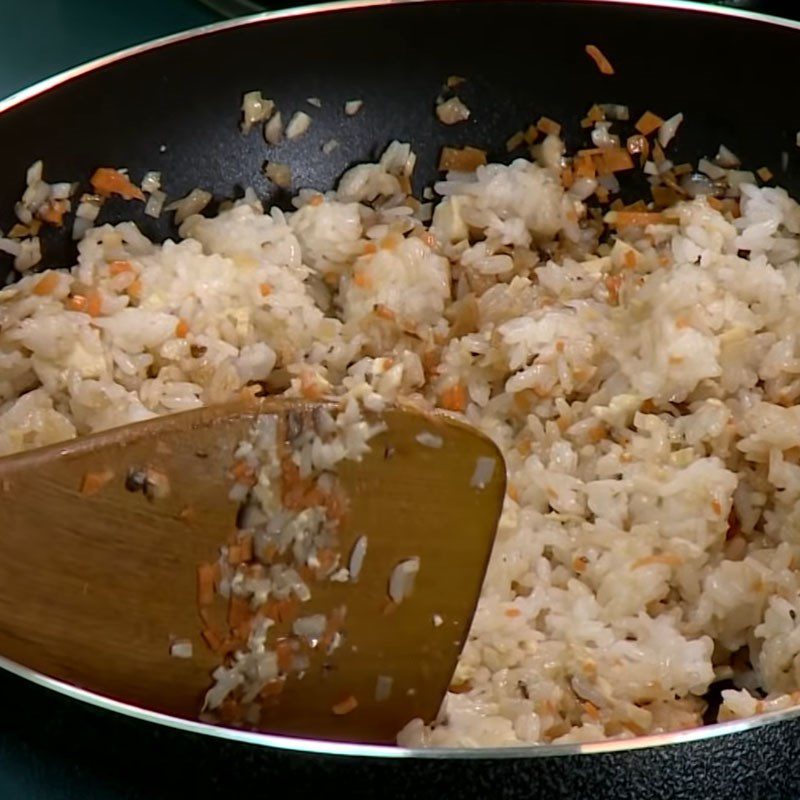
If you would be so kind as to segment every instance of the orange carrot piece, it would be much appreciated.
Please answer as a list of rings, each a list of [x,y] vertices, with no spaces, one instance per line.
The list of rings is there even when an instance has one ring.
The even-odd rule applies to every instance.
[[[116,194],[128,200],[135,199],[145,201],[144,193],[131,182],[128,176],[112,168],[102,167],[97,169],[91,178],[90,182],[96,193],[105,196]]]
[[[642,212],[620,211],[616,212],[616,217],[613,223],[618,228],[629,226],[640,226],[642,227],[653,224],[660,224],[664,222],[664,215],[658,212]]]
[[[505,610],[504,614],[506,617],[513,618],[521,616],[522,613],[519,608],[512,607]]]
[[[218,578],[219,565],[215,563],[205,563],[198,566],[197,571],[197,582],[198,606],[208,606],[213,604],[215,593],[215,584]]]
[[[53,293],[57,288],[59,284],[59,274],[53,271],[50,271],[39,280],[33,289],[33,293],[39,296],[45,296]]]
[[[175,334],[176,338],[185,338],[189,332],[189,326],[186,320],[179,318],[175,328]]]
[[[627,149],[619,147],[612,147],[604,150],[601,157],[606,170],[611,173],[631,169],[635,166]]]
[[[90,316],[95,317],[100,316],[102,312],[102,297],[98,290],[91,290],[87,296],[87,300],[86,311]]]
[[[224,644],[224,641],[220,633],[213,626],[206,626],[201,632],[202,637],[210,649],[215,652],[219,652]]]
[[[233,630],[237,630],[241,625],[248,623],[252,617],[252,612],[249,602],[236,595],[232,594],[230,598],[228,610],[228,624]]]
[[[331,710],[334,715],[341,716],[349,714],[358,707],[358,700],[352,695],[350,695],[332,706]]]
[[[124,260],[115,260],[109,263],[109,271],[112,276],[116,276],[128,272],[133,271],[133,267],[130,261]]]
[[[368,241],[363,245],[362,255],[371,255],[377,253],[378,248],[374,241]]]
[[[142,287],[141,280],[137,278],[129,285],[125,291],[132,299],[137,300],[141,297],[141,293]]]
[[[264,297],[269,296],[272,292],[272,288],[269,283],[260,283],[259,288],[260,294]]]
[[[368,289],[372,287],[372,281],[370,276],[363,272],[355,271],[353,279],[355,284],[361,288]]]
[[[278,667],[281,672],[288,672],[292,665],[294,652],[291,643],[288,639],[281,639],[276,644],[275,649]]]
[[[374,311],[377,316],[382,319],[391,321],[395,319],[395,314],[393,310],[387,306],[383,304],[376,304]]]
[[[615,74],[615,71],[612,65],[608,59],[597,46],[590,44],[585,47],[586,52],[594,62],[597,67],[602,74],[610,76]]]
[[[451,147],[444,146],[441,151],[438,168],[441,171],[451,171],[474,172],[478,167],[487,164],[487,152],[481,149],[469,146],[460,149]]]
[[[40,208],[37,213],[39,218],[45,222],[57,227],[63,225],[63,219],[67,209],[67,204],[65,200],[57,200],[53,201],[49,201]]]
[[[625,252],[623,259],[623,266],[626,268],[631,269],[635,268],[637,263],[637,258],[635,250],[629,250]]]
[[[66,309],[73,311],[82,312],[86,310],[87,300],[85,296],[79,294],[68,296],[65,301]]]
[[[465,386],[461,383],[456,383],[443,392],[440,399],[440,405],[445,409],[458,412],[462,412],[466,409],[467,401],[467,394]]]
[[[548,117],[543,116],[539,120],[536,126],[538,130],[547,135],[551,135],[558,136],[561,131],[561,125]]]
[[[664,121],[664,120],[650,111],[646,111],[635,124],[635,128],[643,135],[647,136],[659,129]]]
[[[106,486],[114,476],[114,472],[110,469],[106,469],[99,471],[88,471],[83,477],[80,490],[81,494],[88,496],[96,494]]]

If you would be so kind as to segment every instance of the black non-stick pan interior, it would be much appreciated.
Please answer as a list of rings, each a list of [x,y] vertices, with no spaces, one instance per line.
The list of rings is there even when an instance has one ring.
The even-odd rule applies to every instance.
[[[97,165],[127,167],[136,179],[146,170],[162,171],[164,188],[172,198],[200,185],[224,199],[252,185],[265,200],[288,203],[260,173],[266,158],[291,163],[296,187],[330,188],[347,165],[374,158],[392,138],[411,142],[418,155],[417,190],[434,181],[440,146],[468,144],[488,149],[492,158],[509,160],[504,144],[511,134],[544,115],[562,123],[570,148],[587,142],[578,122],[594,102],[628,104],[633,117],[648,109],[666,117],[680,111],[686,117],[671,155],[676,162],[712,155],[723,142],[750,168],[768,166],[779,184],[800,193],[797,135],[800,109],[786,85],[800,63],[800,31],[750,19],[695,10],[597,2],[449,2],[387,5],[327,11],[235,26],[186,38],[116,60],[13,104],[0,115],[0,229],[8,229],[28,164],[42,157],[47,180],[86,180]],[[343,786],[354,798],[384,793],[423,797],[536,797],[558,792],[571,797],[789,797],[800,781],[800,723],[795,719],[722,738],[605,754],[495,761],[477,753],[473,761],[344,760],[279,753],[176,733],[91,709],[1,676],[0,689],[8,698],[0,757],[16,764],[24,797],[220,795],[285,786],[284,796]],[[238,129],[241,94],[258,88],[286,113],[301,109],[313,116],[306,136],[270,149],[256,130],[245,138]],[[467,78],[459,93],[473,112],[468,123],[447,128],[433,114],[435,99],[450,74]],[[73,255],[65,236],[45,242],[45,264],[67,267]],[[602,76],[583,50],[588,43],[598,45],[614,63],[616,76]],[[43,791],[35,776],[49,764],[58,764],[64,791]],[[168,224],[133,214],[147,234],[158,239],[173,233]],[[129,218],[134,204],[108,203],[102,219]],[[362,112],[351,118],[342,113],[345,100],[363,99]],[[341,144],[328,156],[321,145],[333,137]],[[321,98],[320,110],[306,104],[307,97]],[[11,267],[4,255],[0,275]]]
[[[166,192],[174,198],[199,185],[227,198],[251,184],[260,195],[281,201],[260,170],[267,157],[292,164],[295,187],[328,188],[349,164],[375,157],[392,138],[411,142],[418,153],[417,188],[434,180],[437,155],[443,144],[470,144],[488,149],[493,158],[508,159],[504,144],[511,134],[545,114],[563,124],[569,146],[586,144],[579,121],[594,102],[627,104],[634,116],[649,108],[664,117],[683,111],[685,120],[672,155],[676,162],[714,154],[722,141],[753,168],[768,165],[781,185],[798,188],[796,132],[800,127],[800,107],[788,97],[782,69],[797,59],[797,33],[722,15],[592,2],[446,3],[359,8],[319,13],[218,31],[134,55],[75,78],[6,112],[0,125],[3,179],[0,189],[0,228],[7,229],[13,204],[22,192],[25,167],[43,157],[46,180],[86,179],[97,165],[127,166],[135,177],[147,170],[161,170]],[[237,127],[242,91],[259,88],[287,113],[302,108],[314,117],[309,134],[271,149],[256,130],[244,138]],[[442,126],[433,113],[434,102],[448,75],[468,79],[458,91],[474,114],[465,125]],[[611,59],[618,74],[603,77],[583,50],[588,43],[597,44]],[[138,217],[147,235],[168,235],[167,223]],[[343,103],[355,97],[365,102],[357,117],[345,117]],[[71,256],[51,243],[48,262],[63,264]],[[107,208],[108,219],[131,211],[120,203]],[[328,156],[320,148],[333,137],[342,145]],[[323,108],[308,106],[307,97],[320,97]],[[788,172],[782,172],[782,152],[789,155]]]

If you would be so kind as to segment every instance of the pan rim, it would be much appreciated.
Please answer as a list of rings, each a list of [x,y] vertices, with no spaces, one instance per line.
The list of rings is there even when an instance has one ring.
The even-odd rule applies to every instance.
[[[423,749],[317,740],[240,730],[171,716],[100,695],[45,675],[0,656],[0,668],[27,681],[89,705],[135,719],[187,733],[280,750],[328,756],[393,759],[448,760],[504,760],[611,754],[701,742],[748,731],[800,717],[800,706],[744,719],[712,724],[684,731],[640,736],[624,740],[610,740],[588,743],[535,745],[511,747]],[[145,53],[201,37],[239,28],[320,14],[346,12],[386,6],[448,3],[453,0],[334,0],[324,3],[264,12],[196,27],[141,43],[85,62],[23,88],[0,100],[0,116],[68,82],[108,66]],[[800,22],[762,13],[725,7],[702,5],[694,0],[558,0],[563,3],[643,7],[740,19],[800,32]],[[540,0],[523,0],[532,5]]]

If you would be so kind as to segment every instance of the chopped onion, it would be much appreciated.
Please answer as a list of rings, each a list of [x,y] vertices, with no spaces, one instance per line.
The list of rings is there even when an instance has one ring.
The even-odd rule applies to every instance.
[[[282,117],[280,112],[276,112],[267,123],[264,128],[264,137],[267,143],[274,145],[279,144],[283,138],[283,130]]]
[[[596,180],[591,178],[576,178],[569,190],[569,195],[580,201],[583,201],[587,199],[593,194],[596,189],[598,184]]]
[[[375,695],[376,702],[381,702],[387,699],[391,696],[393,685],[393,679],[391,676],[383,675],[379,675],[376,680]]]
[[[436,105],[436,114],[438,118],[443,124],[450,125],[456,124],[465,121],[469,118],[471,113],[469,108],[457,97],[453,97]]]
[[[148,199],[144,210],[144,214],[154,218],[158,218],[161,215],[166,198],[166,194],[158,189],[153,189]]]
[[[350,116],[354,116],[360,110],[363,105],[363,101],[359,99],[356,99],[345,102],[344,109],[346,115]]]
[[[443,441],[442,437],[432,433],[429,431],[421,431],[415,438],[418,443],[426,447],[437,449],[441,448],[443,445]]]
[[[671,141],[675,136],[679,127],[683,121],[684,117],[682,113],[678,113],[664,122],[658,132],[658,141],[662,148],[666,148]]]
[[[161,173],[156,171],[150,171],[144,174],[141,184],[141,188],[143,192],[151,193],[161,188]]]
[[[76,184],[65,182],[62,182],[50,185],[50,199],[56,200],[69,198],[71,194],[75,191]]]
[[[715,192],[715,187],[710,177],[700,172],[686,174],[682,177],[680,185],[690,198],[713,195]]]
[[[318,639],[324,634],[327,626],[327,617],[323,614],[315,614],[295,619],[292,630],[295,635],[302,636],[311,639]]]
[[[20,241],[20,250],[15,259],[14,266],[17,271],[22,272],[26,271],[30,269],[41,261],[41,245],[39,237],[34,237]]]
[[[397,564],[391,574],[389,582],[389,595],[393,602],[399,603],[412,592],[415,579],[420,567],[420,561],[419,557],[413,557]]]
[[[338,140],[334,139],[330,139],[325,142],[322,147],[322,152],[326,155],[330,155],[339,145]]]
[[[729,149],[724,145],[720,145],[715,161],[721,167],[732,169],[738,168],[741,164],[740,159]]]
[[[307,132],[311,124],[311,117],[304,112],[298,110],[291,118],[285,129],[286,138],[292,140],[298,138]]]
[[[628,121],[630,118],[629,107],[624,105],[612,104],[600,104],[600,107],[607,118],[611,120],[624,121]]]
[[[321,108],[322,104],[320,98],[316,97],[307,97],[307,102],[311,105],[317,108]]]
[[[726,170],[704,158],[698,162],[698,171],[706,175],[713,180],[718,180],[723,179],[726,175]]]
[[[493,476],[496,464],[495,460],[489,457],[481,456],[476,459],[476,466],[470,481],[470,485],[475,488],[482,489],[486,486]]]
[[[363,535],[356,540],[350,556],[349,566],[350,580],[355,581],[357,580],[361,571],[367,551],[367,547],[368,543],[367,536]]]
[[[181,639],[173,642],[170,646],[170,655],[175,658],[190,659],[193,657],[193,646],[191,641],[186,639]]]
[[[611,122],[598,122],[593,129],[591,133],[591,139],[596,148],[605,148],[620,147],[620,142],[619,137],[610,133]]]
[[[6,238],[0,238],[0,251],[16,257],[20,254],[22,249],[19,241]]]
[[[281,188],[287,189],[291,187],[292,179],[292,174],[290,165],[276,162],[269,162],[265,165],[264,172],[269,180]]]
[[[241,126],[243,134],[248,134],[254,125],[268,119],[271,115],[274,109],[274,102],[268,99],[264,99],[259,91],[252,91],[244,94],[242,105],[243,118]]]

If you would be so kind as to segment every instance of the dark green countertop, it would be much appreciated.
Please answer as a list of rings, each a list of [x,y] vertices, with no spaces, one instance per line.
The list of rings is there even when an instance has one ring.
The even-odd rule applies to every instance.
[[[129,46],[172,33],[217,21],[221,17],[196,0],[38,0],[31,2],[16,0],[0,0],[0,98],[65,69]]]

